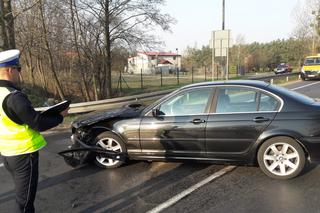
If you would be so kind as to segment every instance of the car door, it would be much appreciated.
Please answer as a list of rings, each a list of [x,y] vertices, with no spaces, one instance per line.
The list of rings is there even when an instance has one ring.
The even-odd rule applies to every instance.
[[[209,108],[208,103],[211,103],[213,96],[213,89],[210,87],[204,87],[200,88],[193,88],[182,91],[165,100],[154,108],[159,112],[157,116],[152,115],[150,110],[142,119],[140,125],[140,140],[142,152],[146,155],[156,156],[164,158],[167,157],[205,157],[206,153],[205,142],[205,129]]]
[[[224,86],[217,89],[216,95],[214,99],[216,103],[212,113],[208,116],[206,131],[206,138],[207,156],[210,158],[232,158],[232,156],[243,155],[249,150],[251,145],[255,142],[261,133],[270,123],[274,118],[281,104],[280,99],[271,94],[250,87]]]

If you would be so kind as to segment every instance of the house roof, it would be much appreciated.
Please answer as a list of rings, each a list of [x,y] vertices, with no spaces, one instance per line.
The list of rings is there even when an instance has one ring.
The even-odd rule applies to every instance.
[[[164,60],[161,60],[157,63],[160,64],[172,64],[170,61],[166,60],[162,59]]]
[[[143,54],[150,56],[158,56],[156,55],[161,56],[182,56],[180,55],[175,53],[167,52],[137,52]]]

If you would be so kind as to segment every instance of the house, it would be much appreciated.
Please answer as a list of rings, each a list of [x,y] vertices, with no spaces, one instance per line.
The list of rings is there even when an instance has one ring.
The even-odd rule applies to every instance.
[[[160,73],[165,74],[172,73],[176,72],[177,69],[181,70],[181,55],[169,52],[138,52],[136,56],[128,58],[128,73],[137,74],[155,74]]]

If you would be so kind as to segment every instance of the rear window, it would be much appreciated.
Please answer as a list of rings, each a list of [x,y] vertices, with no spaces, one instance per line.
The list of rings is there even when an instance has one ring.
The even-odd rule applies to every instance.
[[[271,85],[270,83],[269,88],[272,89],[273,89],[282,93],[288,96],[293,99],[295,99],[301,101],[305,103],[312,103],[316,101],[314,99],[302,94],[286,88],[274,85]]]

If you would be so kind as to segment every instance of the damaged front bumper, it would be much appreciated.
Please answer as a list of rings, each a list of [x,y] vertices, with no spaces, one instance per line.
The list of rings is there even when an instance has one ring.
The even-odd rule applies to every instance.
[[[95,145],[94,146],[90,146],[86,144],[82,141],[73,135],[72,134],[71,139],[73,143],[69,148],[69,149],[59,152],[58,154],[62,156],[67,164],[73,167],[76,167],[85,163],[87,160],[90,154],[93,154],[101,156],[105,158],[113,159],[114,160],[125,161],[126,157],[124,153],[118,153],[114,151],[104,149]]]

